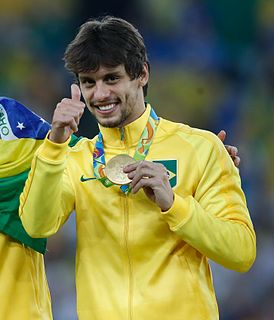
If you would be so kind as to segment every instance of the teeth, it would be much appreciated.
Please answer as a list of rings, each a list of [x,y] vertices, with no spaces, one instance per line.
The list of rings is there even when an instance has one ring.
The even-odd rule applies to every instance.
[[[114,109],[115,104],[109,104],[111,105],[98,106],[99,110],[102,111],[107,111],[112,109],[113,107]]]

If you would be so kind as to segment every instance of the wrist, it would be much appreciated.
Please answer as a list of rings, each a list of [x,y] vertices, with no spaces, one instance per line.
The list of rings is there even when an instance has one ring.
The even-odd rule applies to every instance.
[[[170,202],[163,206],[161,206],[161,210],[163,213],[169,211],[172,206],[174,202],[174,194],[172,194],[172,200]]]
[[[66,134],[65,135],[64,129],[60,131],[63,131],[61,132],[52,131],[52,129],[49,133],[48,138],[51,142],[58,144],[62,144],[66,142],[70,137],[70,135]]]

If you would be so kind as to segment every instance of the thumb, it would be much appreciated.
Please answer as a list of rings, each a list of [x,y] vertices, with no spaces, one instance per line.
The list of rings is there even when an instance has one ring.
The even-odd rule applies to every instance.
[[[224,142],[224,141],[226,137],[226,132],[223,130],[221,130],[217,135],[222,142]]]
[[[71,87],[71,99],[76,101],[80,101],[81,97],[81,91],[78,85],[74,84],[72,84]]]

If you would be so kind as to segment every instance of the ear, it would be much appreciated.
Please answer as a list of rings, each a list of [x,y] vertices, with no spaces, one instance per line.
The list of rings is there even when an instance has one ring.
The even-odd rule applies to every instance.
[[[142,73],[139,78],[140,82],[140,84],[143,88],[147,83],[149,78],[149,68],[147,63],[145,62],[144,64]]]

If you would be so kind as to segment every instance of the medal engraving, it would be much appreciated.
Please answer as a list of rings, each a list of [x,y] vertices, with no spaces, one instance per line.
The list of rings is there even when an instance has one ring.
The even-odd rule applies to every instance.
[[[119,185],[125,185],[131,182],[131,181],[123,171],[123,168],[128,165],[133,163],[137,161],[133,158],[125,154],[121,154],[121,155],[116,156],[109,160],[105,168],[105,173],[108,179],[113,183]]]

